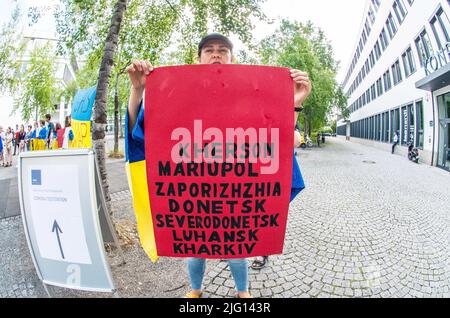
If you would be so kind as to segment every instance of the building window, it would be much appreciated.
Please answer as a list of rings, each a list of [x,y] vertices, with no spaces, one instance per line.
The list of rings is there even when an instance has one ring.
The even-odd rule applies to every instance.
[[[373,10],[372,7],[369,7],[369,13],[368,11],[369,20],[370,20],[373,25],[375,21],[375,15]]]
[[[371,138],[372,140],[376,140],[376,135],[377,127],[376,116],[372,116],[371,118],[372,122],[372,134]]]
[[[365,139],[368,139],[369,137],[369,120],[367,117],[365,120]]]
[[[373,140],[375,139],[375,118],[373,115],[370,119],[371,125],[370,135],[370,139]]]
[[[408,110],[406,106],[403,106],[401,109],[401,145],[406,146],[408,141],[409,132],[408,125]]]
[[[419,58],[420,64],[422,66],[424,65],[426,60],[431,56],[432,46],[428,35],[426,31],[427,30],[423,30],[417,38],[416,37],[415,43]]]
[[[376,83],[377,87],[377,95],[380,96],[383,94],[383,89],[381,76],[377,81]]]
[[[385,92],[389,91],[392,87],[392,85],[390,73],[389,68],[383,75],[383,79]]]
[[[397,31],[397,27],[393,18],[392,14],[389,14],[388,18],[386,22],[386,26],[391,39],[394,37]]]
[[[372,50],[369,56],[370,64],[371,64],[371,68],[373,68],[375,64],[375,62],[374,51]]]
[[[398,60],[391,66],[393,75],[394,85],[396,85],[402,81],[402,75],[399,60]]]
[[[381,55],[381,51],[380,46],[378,40],[377,40],[374,47],[375,55],[377,60],[379,59]]]
[[[440,6],[437,12],[434,17],[430,20],[431,27],[434,35],[436,39],[439,49],[442,49],[445,45],[446,43],[450,41],[450,37],[448,33],[450,29],[450,23],[448,18],[446,14]]]
[[[407,11],[404,5],[401,0],[395,0],[393,7],[395,13],[399,24],[402,24],[407,14]]]
[[[412,142],[414,146],[415,132],[415,119],[414,106],[415,105],[412,104],[408,105],[408,127],[409,133],[407,141],[408,143],[411,142]]]
[[[404,66],[405,75],[406,79],[408,77],[416,71],[414,59],[411,47],[409,47],[402,55],[403,64]]]
[[[362,128],[361,126],[362,131],[361,138],[365,139],[366,137],[366,121],[364,118],[362,121]]]
[[[416,124],[417,128],[416,133],[415,146],[421,149],[423,149],[424,141],[424,122],[423,107],[423,103],[422,101],[418,101],[417,103],[416,101]]]
[[[377,96],[376,93],[376,87],[374,83],[371,87],[371,92],[372,100],[375,100]]]
[[[390,138],[390,142],[393,142],[395,133],[397,133],[399,139],[400,137],[400,111],[397,107],[397,109],[391,111],[390,126],[391,131]]]
[[[386,51],[387,46],[389,45],[389,41],[387,36],[386,33],[385,28],[383,28],[379,37],[380,39],[381,45],[384,51],[385,49]]]
[[[376,134],[375,139],[376,141],[380,141],[381,139],[381,122],[380,117],[382,117],[378,114],[375,118],[377,125],[376,123],[376,127],[377,129],[375,130]]]
[[[388,142],[389,140],[389,112],[385,112],[384,115],[384,133],[383,140],[384,142]]]
[[[375,9],[378,11],[378,10],[380,6],[380,0],[372,0],[372,3]]]
[[[369,36],[371,31],[371,27],[370,26],[369,21],[370,20],[366,19],[365,24],[365,31],[367,32],[367,36]]]

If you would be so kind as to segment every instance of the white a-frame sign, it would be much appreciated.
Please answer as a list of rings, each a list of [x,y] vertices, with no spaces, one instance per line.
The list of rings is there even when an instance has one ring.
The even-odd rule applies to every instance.
[[[73,150],[39,151],[22,153],[19,158],[18,184],[22,218],[29,248],[37,273],[48,293],[47,285],[97,292],[111,292],[117,295],[113,282],[109,265],[106,259],[104,242],[114,242],[123,256],[117,237],[108,213],[106,207],[94,153],[92,149],[75,149]]]

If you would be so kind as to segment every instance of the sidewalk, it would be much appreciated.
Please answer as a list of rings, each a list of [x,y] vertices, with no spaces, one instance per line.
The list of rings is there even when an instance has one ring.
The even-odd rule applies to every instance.
[[[20,208],[18,190],[17,171],[18,159],[18,155],[13,156],[13,167],[0,167],[0,219],[7,218],[20,215]],[[106,159],[108,177],[110,188],[109,187],[110,194],[126,190],[128,190],[128,185],[125,170],[125,159],[112,159],[108,158]],[[106,138],[106,143],[107,155],[113,148],[113,136],[108,135]],[[124,139],[119,139],[119,150],[123,151],[124,147]]]
[[[324,147],[300,150],[298,158],[307,187],[291,205],[283,255],[270,256],[268,265],[260,271],[249,269],[250,292],[256,297],[293,298],[316,297],[450,297],[450,198],[448,194],[450,176],[448,172],[428,166],[412,164],[405,157],[389,155],[380,150],[330,138]],[[184,259],[163,258],[153,265],[144,253],[138,242],[129,190],[112,193],[113,218],[120,228],[131,229],[126,233],[133,243],[124,248],[127,265],[119,266],[120,260],[116,252],[111,252],[108,257],[114,281],[121,297],[181,297],[190,289]],[[27,247],[20,217],[0,220],[0,297],[45,297],[46,295],[36,274]],[[234,297],[234,283],[226,262],[208,260],[204,284],[206,297]],[[51,287],[51,293],[59,297],[112,297],[108,294],[79,292]],[[123,162],[114,162],[114,169],[119,169]]]

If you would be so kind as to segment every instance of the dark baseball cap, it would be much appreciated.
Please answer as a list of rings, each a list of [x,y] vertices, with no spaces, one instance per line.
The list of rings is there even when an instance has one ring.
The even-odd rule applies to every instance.
[[[225,36],[221,34],[217,33],[212,33],[203,37],[199,44],[198,49],[198,56],[202,55],[201,54],[201,51],[203,48],[209,41],[216,40],[223,42],[231,51],[232,53],[233,49],[233,45],[231,41]]]

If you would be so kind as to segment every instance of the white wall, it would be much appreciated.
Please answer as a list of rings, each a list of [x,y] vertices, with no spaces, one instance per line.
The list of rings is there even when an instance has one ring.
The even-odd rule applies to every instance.
[[[350,97],[348,102],[349,106],[356,100],[381,77],[389,69],[391,74],[392,88],[379,97],[352,113],[350,117],[351,123],[388,110],[406,105],[418,100],[423,100],[424,120],[424,151],[432,153],[434,140],[437,148],[437,131],[433,134],[433,127],[429,126],[430,121],[437,122],[433,115],[433,97],[430,92],[415,88],[415,83],[427,76],[424,69],[420,64],[414,40],[425,27],[427,33],[431,41],[434,51],[438,49],[429,21],[440,4],[450,19],[450,7],[446,0],[415,0],[411,7],[407,1],[403,0],[408,13],[402,24],[399,24],[392,7],[394,0],[383,0],[377,13],[375,22],[372,27],[371,33],[356,66],[343,91],[348,90],[364,64],[379,37],[382,29],[385,25],[388,15],[392,13],[398,29],[396,34],[378,60],[363,81]],[[415,59],[416,72],[406,79],[401,55],[410,45]],[[391,67],[398,58],[402,72],[402,82],[394,86]]]

